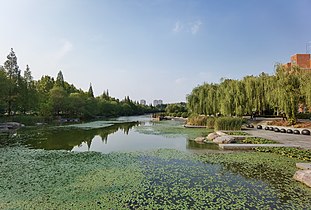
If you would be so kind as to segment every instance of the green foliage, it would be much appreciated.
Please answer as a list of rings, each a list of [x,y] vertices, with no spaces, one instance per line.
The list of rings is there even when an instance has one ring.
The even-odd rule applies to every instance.
[[[176,103],[172,104],[168,104],[165,109],[166,114],[170,116],[178,117],[182,117],[186,118],[188,115],[187,106],[186,108],[186,103]]]
[[[274,153],[291,158],[296,158],[301,160],[310,161],[311,161],[311,150],[306,150],[297,148],[281,147],[268,147],[270,148],[262,147],[257,147],[259,148],[255,148],[255,150],[261,152]]]
[[[278,142],[272,140],[264,139],[266,138],[254,137],[248,137],[246,138],[240,142],[247,144],[277,144]]]
[[[238,131],[226,131],[225,133],[229,135],[233,135],[246,136],[251,135],[247,133],[246,132]]]
[[[59,71],[55,82],[54,77],[46,76],[42,76],[40,80],[36,81],[33,80],[29,66],[27,64],[23,77],[17,63],[17,58],[12,48],[11,51],[8,55],[3,67],[0,65],[0,114],[13,115],[19,113],[23,113],[24,115],[37,114],[48,120],[54,117],[59,118],[60,116],[67,117],[76,117],[85,119],[89,119],[98,116],[108,117],[124,115],[136,115],[158,111],[158,109],[153,107],[140,105],[127,97],[123,101],[110,97],[108,91],[103,93],[103,95],[95,98],[94,96],[93,89],[91,85],[87,92],[77,89],[74,85],[70,84],[64,80],[63,72]]]
[[[216,118],[214,117],[209,117],[207,120],[207,128],[210,129],[214,129],[215,125]]]
[[[292,124],[296,123],[298,105],[303,105],[311,108],[311,74],[303,71],[296,67],[289,69],[286,68],[282,65],[277,65],[275,75],[270,75],[262,73],[258,76],[245,76],[242,80],[222,79],[220,84],[210,84],[206,83],[193,89],[191,93],[187,97],[187,105],[189,112],[195,114],[212,115],[217,116],[220,114],[224,116],[238,116],[256,114],[276,114],[285,113],[287,117]]]
[[[216,118],[215,123],[215,130],[241,130],[241,127],[244,122],[244,119],[240,118],[226,117],[218,117],[220,118]]]

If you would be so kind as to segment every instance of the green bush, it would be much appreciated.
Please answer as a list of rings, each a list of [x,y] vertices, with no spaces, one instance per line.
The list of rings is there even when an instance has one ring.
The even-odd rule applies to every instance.
[[[225,117],[219,117],[221,118],[216,118],[215,123],[215,127],[214,125],[215,130],[241,130],[241,127],[244,122],[245,121],[241,118]]]
[[[186,118],[188,117],[188,113],[184,112],[183,112],[181,116],[181,117]]]
[[[44,123],[45,121],[44,117],[40,116],[28,115],[16,115],[12,116],[7,116],[1,117],[0,122],[7,122],[11,121],[14,122],[18,122],[27,126],[35,125],[37,123]]]

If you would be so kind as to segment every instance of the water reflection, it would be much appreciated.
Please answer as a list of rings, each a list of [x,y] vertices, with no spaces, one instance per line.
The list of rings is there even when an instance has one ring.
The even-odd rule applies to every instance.
[[[89,130],[73,128],[59,128],[51,130],[43,130],[38,132],[33,138],[29,138],[26,143],[28,145],[32,148],[38,149],[57,150],[72,150],[75,146],[80,145],[84,143],[87,145],[88,149],[90,148],[94,137],[99,138],[102,143],[107,144],[108,140],[108,136],[117,132],[117,131],[121,131],[124,135],[128,135],[130,130],[135,126],[139,124],[138,122],[131,122],[127,123],[119,123],[108,127],[96,129],[89,129]]]

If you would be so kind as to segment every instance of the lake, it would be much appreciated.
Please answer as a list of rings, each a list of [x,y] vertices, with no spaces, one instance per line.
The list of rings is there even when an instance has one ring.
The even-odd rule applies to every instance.
[[[218,146],[213,144],[199,144],[189,139],[194,138],[198,135],[202,134],[207,135],[210,131],[201,128],[199,129],[189,129],[183,127],[184,122],[172,120],[170,121],[152,122],[150,116],[136,116],[134,117],[121,117],[113,120],[105,121],[97,121],[89,123],[55,127],[47,129],[35,130],[36,133],[24,143],[30,148],[53,150],[65,150],[81,152],[90,151],[94,151],[103,153],[116,152],[143,151],[163,148],[170,149],[176,149],[182,151],[188,151],[208,149],[218,149]],[[26,130],[26,132],[31,132],[31,128],[30,130]]]
[[[285,157],[276,154],[255,152],[224,152],[220,150],[213,144],[199,144],[193,141],[194,137],[207,135],[211,131],[206,129],[188,129],[183,127],[183,121],[170,121],[152,122],[148,116],[125,117],[103,121],[97,121],[80,124],[42,127],[32,127],[18,130],[15,134],[0,135],[0,209],[296,209],[311,209],[311,189],[295,181],[292,177],[296,170],[295,163],[301,161],[297,159]]]

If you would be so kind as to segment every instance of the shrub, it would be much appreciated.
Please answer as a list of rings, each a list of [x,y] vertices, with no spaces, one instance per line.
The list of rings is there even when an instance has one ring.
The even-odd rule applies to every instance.
[[[181,116],[181,117],[186,118],[188,117],[188,114],[185,112],[183,112]]]
[[[208,117],[203,115],[192,115],[188,117],[187,124],[191,125],[202,126],[206,126],[207,124]]]
[[[214,129],[215,125],[215,119],[216,121],[215,117],[209,117],[207,121],[207,128],[210,129]]]
[[[215,127],[214,125],[215,130],[241,130],[241,127],[244,122],[245,121],[241,118],[225,117],[220,117],[215,120]]]

